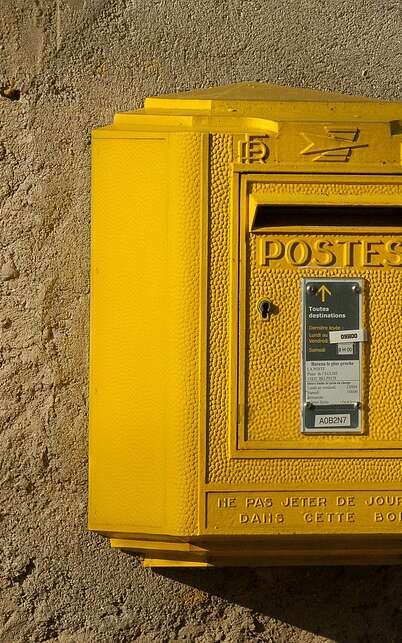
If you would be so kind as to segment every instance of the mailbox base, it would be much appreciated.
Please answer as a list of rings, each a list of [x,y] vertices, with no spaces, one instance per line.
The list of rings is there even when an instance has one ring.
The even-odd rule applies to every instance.
[[[220,540],[195,539],[191,542],[173,541],[153,541],[111,538],[111,547],[144,555],[143,564],[147,567],[177,567],[286,566],[325,565],[394,565],[402,563],[402,536],[380,536],[363,538],[319,537],[303,538],[297,541],[282,537],[273,537],[269,539],[248,541],[235,538],[227,538]]]

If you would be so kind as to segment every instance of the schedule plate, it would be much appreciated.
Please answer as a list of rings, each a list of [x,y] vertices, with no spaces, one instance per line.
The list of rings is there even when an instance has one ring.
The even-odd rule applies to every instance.
[[[304,278],[302,284],[302,383],[301,402],[302,432],[310,434],[356,434],[362,432],[362,411],[361,407],[362,393],[362,344],[366,339],[366,333],[362,325],[362,301],[364,286],[363,280],[347,278],[318,279]]]

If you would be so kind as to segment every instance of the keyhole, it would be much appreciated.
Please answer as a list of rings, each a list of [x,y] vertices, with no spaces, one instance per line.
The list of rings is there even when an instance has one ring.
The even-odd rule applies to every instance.
[[[260,313],[263,320],[268,320],[270,315],[272,311],[272,303],[268,300],[265,299],[260,301],[258,305],[258,309]]]

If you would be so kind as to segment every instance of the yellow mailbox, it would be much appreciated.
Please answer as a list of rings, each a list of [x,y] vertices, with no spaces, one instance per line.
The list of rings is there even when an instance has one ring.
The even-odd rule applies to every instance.
[[[242,565],[330,563],[397,563],[402,557],[402,104],[252,83],[147,99],[143,110],[116,114],[113,124],[93,132],[93,176],[89,527],[111,538],[112,546],[142,552],[147,565]]]

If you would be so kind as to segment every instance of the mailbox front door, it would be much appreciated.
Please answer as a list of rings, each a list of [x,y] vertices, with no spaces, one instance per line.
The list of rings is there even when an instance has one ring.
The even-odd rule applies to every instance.
[[[358,177],[342,178],[342,182],[334,177],[262,177],[247,175],[242,182],[238,227],[235,231],[234,250],[239,247],[237,284],[239,319],[234,329],[234,347],[238,351],[232,360],[238,371],[234,450],[254,450],[271,458],[291,449],[307,458],[321,450],[328,455],[339,448],[345,456],[362,454],[368,449],[399,449],[402,444],[402,423],[395,422],[395,400],[399,400],[402,413],[402,362],[400,358],[400,340],[402,333],[401,281],[402,253],[402,228],[395,187],[389,178],[374,180],[369,184]]]
[[[238,174],[233,189],[231,239],[231,274],[224,274],[225,257],[210,244],[208,318],[209,322],[208,441],[206,446],[205,529],[208,533],[300,535],[310,536],[397,533],[402,524],[402,497],[398,496],[402,439],[402,373],[401,348],[402,326],[402,230],[400,211],[401,188],[397,180],[390,176]],[[215,220],[214,201],[221,197],[212,195],[210,235],[225,235],[221,221]],[[225,374],[231,374],[227,401],[221,396]],[[230,439],[226,442],[224,418],[227,407]],[[230,359],[225,358],[225,339],[231,344]],[[229,317],[221,315],[227,295]],[[221,204],[216,203],[216,213],[222,213]]]

